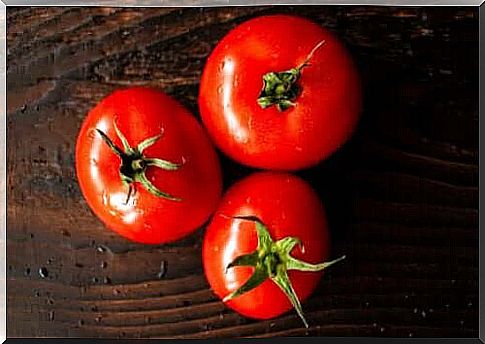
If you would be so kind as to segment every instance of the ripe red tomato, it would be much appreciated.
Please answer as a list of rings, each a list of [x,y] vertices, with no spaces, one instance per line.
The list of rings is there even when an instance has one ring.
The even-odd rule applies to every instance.
[[[322,275],[321,270],[339,260],[321,264],[329,255],[329,235],[324,207],[315,193],[308,184],[299,178],[288,174],[271,172],[264,172],[254,174],[233,185],[224,196],[206,231],[203,243],[203,264],[206,277],[215,294],[224,300],[229,307],[248,317],[263,319],[273,318],[289,310],[294,306],[306,325],[301,309],[300,301],[307,299],[317,285]]]
[[[221,198],[222,180],[219,161],[211,142],[194,117],[178,102],[161,92],[150,88],[137,87],[115,91],[91,110],[81,127],[76,146],[76,168],[79,184],[86,201],[96,215],[110,228],[127,238],[140,243],[157,244],[176,240],[195,230],[207,220]]]
[[[252,19],[231,30],[217,45],[207,60],[200,83],[199,106],[203,121],[214,141],[223,152],[240,163],[259,168],[283,170],[295,170],[315,165],[338,149],[349,137],[354,130],[359,116],[361,104],[360,82],[357,71],[347,51],[333,34],[312,22],[296,16],[284,15],[269,15]]]

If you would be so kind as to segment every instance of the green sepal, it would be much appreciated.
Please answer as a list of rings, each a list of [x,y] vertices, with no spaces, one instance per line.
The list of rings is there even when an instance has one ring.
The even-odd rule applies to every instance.
[[[275,282],[288,298],[295,309],[297,313],[303,322],[305,327],[308,328],[308,324],[304,316],[301,303],[294,289],[288,276],[286,271],[282,271],[281,273],[271,278],[273,282]]]
[[[292,257],[287,261],[287,270],[292,270],[305,271],[314,272],[321,271],[336,263],[340,262],[346,258],[346,256],[345,255],[329,262],[325,262],[318,264],[312,264],[296,259]]]
[[[288,298],[307,328],[308,324],[304,317],[301,304],[288,276],[287,271],[292,270],[316,272],[325,269],[334,264],[344,259],[345,256],[339,258],[332,261],[318,264],[313,264],[302,261],[295,258],[290,255],[296,245],[300,245],[303,254],[304,248],[300,239],[295,237],[285,237],[275,242],[272,238],[266,226],[258,217],[249,215],[250,216],[235,216],[231,218],[255,222],[258,239],[258,245],[255,251],[236,257],[226,268],[226,274],[228,269],[240,266],[250,266],[254,268],[254,271],[250,278],[240,287],[225,297],[222,301],[226,301],[241,295],[255,288],[269,278],[281,289]]]
[[[317,50],[326,42],[323,40],[318,42],[307,56],[304,62],[296,67],[288,70],[277,72],[271,71],[263,75],[263,87],[258,97],[257,102],[261,108],[265,109],[271,106],[275,105],[278,111],[282,112],[295,105],[295,100],[301,92],[301,88],[298,84],[303,68],[309,66],[309,62],[316,50]]]
[[[151,183],[146,176],[144,172],[143,172],[136,175],[136,179],[135,180],[141,183],[145,189],[156,196],[164,198],[169,200],[176,201],[181,201],[182,199],[178,197],[173,196],[167,193],[160,190]]]
[[[147,148],[151,146],[155,143],[162,137],[162,133],[159,134],[154,136],[146,139],[140,143],[138,144],[137,148],[138,152],[143,153],[143,151]]]
[[[258,262],[259,262],[259,257],[257,253],[257,251],[254,252],[249,254],[239,256],[235,258],[232,262],[227,265],[226,270],[226,271],[231,268],[237,266],[247,266],[256,267]]]
[[[250,278],[240,287],[225,297],[224,296],[223,303],[234,298],[250,291],[254,289],[264,282],[269,276],[268,275],[264,268],[260,267],[256,267],[254,271]]]
[[[99,129],[96,129],[96,130],[103,140],[113,152],[117,155],[121,157],[124,153],[120,148],[115,145],[112,141],[104,132]]]
[[[117,125],[116,126],[116,121],[113,121],[113,126],[114,124],[115,131],[118,137],[121,141],[125,151],[125,153],[129,154],[130,153],[132,149],[128,142],[128,141],[121,131],[119,129]]]
[[[146,158],[145,161],[148,167],[149,166],[155,166],[168,171],[173,171],[178,169],[183,165],[181,164],[173,163],[169,161],[161,159],[155,158]]]
[[[123,183],[128,186],[127,198],[125,203],[128,203],[133,191],[136,191],[133,183],[138,182],[148,191],[154,195],[163,198],[174,201],[181,201],[182,199],[169,194],[160,190],[149,181],[145,174],[147,168],[151,166],[160,168],[169,171],[174,171],[180,168],[183,164],[178,164],[165,160],[157,158],[148,158],[143,155],[143,151],[155,143],[162,135],[162,133],[144,140],[138,144],[136,148],[131,147],[127,139],[119,129],[114,121],[113,123],[117,136],[121,140],[124,150],[116,146],[110,138],[100,129],[96,129],[104,141],[114,153],[120,157],[121,161],[119,169],[120,178]]]

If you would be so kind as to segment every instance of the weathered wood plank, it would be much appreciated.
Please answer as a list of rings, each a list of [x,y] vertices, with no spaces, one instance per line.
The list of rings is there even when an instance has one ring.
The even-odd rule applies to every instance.
[[[478,336],[478,102],[476,97],[478,58],[478,11],[473,8],[338,6],[271,6],[267,7],[185,8],[8,8],[7,13],[8,74],[7,129],[8,322],[9,336],[169,337],[188,338],[289,336],[470,337]],[[365,95],[364,113],[358,129],[351,141],[323,164],[297,173],[311,183],[326,204],[332,233],[332,255],[347,254],[346,263],[327,272],[312,297],[304,304],[311,327],[305,330],[295,312],[267,321],[249,320],[227,309],[212,293],[203,274],[200,256],[203,228],[179,242],[168,245],[142,245],[126,241],[100,223],[88,208],[78,188],[74,166],[74,147],[78,129],[87,112],[99,100],[117,88],[138,85],[156,86],[179,100],[197,116],[198,81],[206,58],[217,42],[231,28],[250,17],[271,13],[291,13],[308,17],[336,33],[350,49],[361,71]],[[253,171],[221,157],[225,171],[225,186]]]

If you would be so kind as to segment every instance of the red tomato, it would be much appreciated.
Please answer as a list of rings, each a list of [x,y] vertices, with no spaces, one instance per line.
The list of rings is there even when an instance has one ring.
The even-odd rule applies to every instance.
[[[205,222],[220,200],[222,181],[218,158],[210,140],[194,117],[178,102],[161,92],[153,89],[138,87],[116,91],[104,99],[90,111],[81,128],[76,145],[76,167],[79,184],[86,201],[96,215],[109,227],[123,236],[136,242],[155,244],[173,241],[182,237],[195,230]]]
[[[361,107],[360,82],[357,71],[347,51],[333,34],[314,23],[299,17],[287,15],[270,15],[249,20],[229,32],[217,45],[207,60],[200,83],[199,106],[203,121],[214,141],[223,152],[240,163],[259,168],[283,170],[295,170],[315,165],[338,149],[349,137],[356,127]]]
[[[263,319],[273,318],[295,307],[304,320],[298,300],[289,301],[292,297],[291,293],[284,292],[280,285],[284,281],[287,268],[287,284],[292,285],[297,298],[301,301],[306,300],[316,287],[322,275],[323,265],[305,265],[302,261],[312,264],[321,263],[329,257],[329,232],[324,208],[318,197],[307,183],[295,176],[287,174],[271,172],[263,172],[254,174],[233,185],[227,192],[215,213],[206,231],[203,243],[203,263],[206,277],[215,294],[226,301],[227,306],[248,317]],[[245,284],[254,287],[239,295],[231,295]],[[289,259],[295,264],[306,267],[305,271],[291,270]],[[261,223],[266,229],[268,237],[261,236]],[[267,250],[260,248],[270,241]],[[279,247],[277,243],[286,243]],[[297,245],[300,239],[302,246]]]

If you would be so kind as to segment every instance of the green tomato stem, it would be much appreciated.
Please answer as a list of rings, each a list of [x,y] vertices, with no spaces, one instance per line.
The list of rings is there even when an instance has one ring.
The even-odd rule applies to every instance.
[[[127,203],[135,190],[134,182],[139,182],[144,188],[155,196],[174,201],[181,201],[182,199],[169,194],[160,190],[149,181],[145,174],[148,167],[152,166],[169,171],[174,171],[179,169],[183,163],[179,164],[157,158],[149,158],[143,155],[143,151],[154,144],[157,140],[161,138],[162,133],[144,140],[134,148],[130,146],[128,141],[124,135],[119,129],[114,121],[114,127],[117,135],[123,146],[124,151],[113,143],[113,142],[103,131],[96,129],[103,140],[114,153],[119,156],[121,161],[119,169],[120,177],[123,182],[128,185],[128,190],[126,202]]]
[[[282,112],[295,105],[295,101],[301,91],[301,87],[298,84],[303,68],[309,65],[310,60],[314,54],[326,41],[322,40],[315,46],[307,56],[304,62],[298,66],[285,71],[275,72],[271,71],[263,75],[263,87],[257,100],[260,107],[264,109],[269,107],[275,105],[280,112]]]
[[[293,287],[287,273],[288,270],[308,271],[313,272],[321,271],[338,262],[346,258],[343,256],[332,261],[318,264],[313,264],[294,258],[290,254],[294,247],[298,244],[303,249],[300,238],[290,237],[285,237],[275,242],[272,238],[265,224],[258,218],[254,216],[235,216],[234,219],[246,220],[254,222],[257,232],[258,244],[256,250],[250,253],[236,257],[226,268],[226,270],[240,266],[253,267],[254,271],[250,278],[240,287],[222,299],[225,302],[253,290],[269,278],[281,289],[288,298],[306,327],[309,326],[304,316],[301,304]]]

